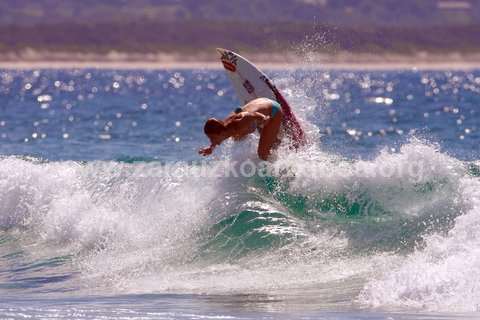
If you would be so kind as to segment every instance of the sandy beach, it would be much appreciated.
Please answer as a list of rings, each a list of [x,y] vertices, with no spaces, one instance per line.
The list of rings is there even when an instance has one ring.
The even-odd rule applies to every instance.
[[[91,68],[96,69],[123,69],[127,70],[138,69],[207,69],[220,69],[223,67],[217,62],[200,62],[196,63],[190,62],[143,62],[137,61],[133,62],[119,61],[114,62],[106,61],[28,61],[17,61],[15,62],[0,62],[0,69],[87,69]],[[269,70],[290,69],[315,69],[338,70],[409,70],[413,69],[424,70],[471,70],[480,68],[480,62],[460,62],[412,63],[406,62],[400,63],[386,62],[378,63],[373,62],[365,63],[328,63],[301,64],[289,63],[256,63],[260,68]]]
[[[240,53],[263,69],[326,69],[371,70],[403,70],[408,69],[431,70],[468,70],[480,68],[480,53],[466,54],[454,53],[444,54],[430,54],[423,52],[412,55],[390,54],[372,54],[343,52],[333,55],[309,53],[288,52],[281,54],[242,52]],[[19,53],[0,54],[0,69],[60,69],[83,68],[108,69],[217,69],[222,67],[215,52],[209,53],[201,52],[194,55],[187,54],[157,53],[152,54],[111,52],[107,54],[63,53],[38,52],[30,50]]]

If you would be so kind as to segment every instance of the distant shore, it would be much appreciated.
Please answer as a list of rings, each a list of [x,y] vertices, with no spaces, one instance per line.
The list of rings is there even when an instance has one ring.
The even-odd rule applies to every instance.
[[[289,52],[284,54],[278,53],[273,54],[265,53],[241,52],[241,54],[260,67],[266,69],[334,69],[357,70],[399,70],[403,69],[438,70],[450,69],[455,70],[463,70],[480,69],[480,53],[463,54],[454,52],[445,54],[432,54],[421,52],[414,55],[350,53],[344,52],[336,54],[296,53]],[[61,53],[40,52],[29,50],[21,53],[0,53],[0,69],[64,69],[87,68],[114,69],[217,69],[222,68],[218,55],[214,52],[210,53],[201,52],[196,54],[174,53],[156,53],[152,54],[132,53],[121,53],[113,51],[107,54],[85,53]]]

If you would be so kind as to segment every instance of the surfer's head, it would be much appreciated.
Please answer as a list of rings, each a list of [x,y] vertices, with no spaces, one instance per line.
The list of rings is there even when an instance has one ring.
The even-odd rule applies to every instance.
[[[204,132],[208,137],[213,144],[220,144],[225,138],[227,132],[227,128],[223,122],[219,120],[214,118],[209,118],[206,122],[204,126]]]

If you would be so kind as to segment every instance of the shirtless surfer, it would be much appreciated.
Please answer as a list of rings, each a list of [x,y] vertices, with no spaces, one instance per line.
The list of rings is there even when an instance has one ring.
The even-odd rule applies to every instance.
[[[258,98],[251,101],[241,108],[238,108],[224,120],[220,120],[213,118],[207,120],[204,127],[204,131],[211,143],[210,147],[200,148],[199,153],[204,156],[210,155],[216,146],[220,145],[223,141],[231,137],[235,140],[241,140],[258,129],[260,133],[260,138],[257,152],[260,159],[267,160],[273,149],[277,146],[280,141],[278,136],[282,121],[283,115],[281,107],[277,102],[267,98]]]

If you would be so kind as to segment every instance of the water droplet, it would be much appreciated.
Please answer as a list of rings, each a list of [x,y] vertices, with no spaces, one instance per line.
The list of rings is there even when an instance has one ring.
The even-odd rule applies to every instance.
[[[338,100],[340,97],[341,96],[337,93],[330,93],[332,94],[328,94],[327,97],[328,100]]]
[[[346,131],[350,136],[354,136],[357,135],[357,131],[354,129],[347,129]]]
[[[107,133],[102,133],[101,135],[100,133],[98,137],[102,140],[109,140],[111,139],[111,135]]]
[[[47,94],[43,95],[41,95],[37,97],[37,101],[41,103],[44,103],[52,101],[52,96]]]

